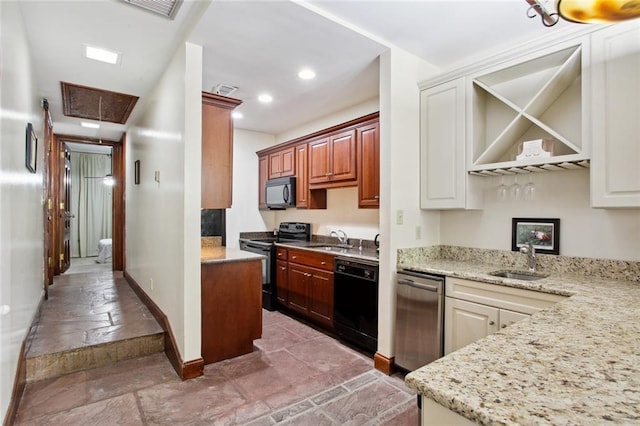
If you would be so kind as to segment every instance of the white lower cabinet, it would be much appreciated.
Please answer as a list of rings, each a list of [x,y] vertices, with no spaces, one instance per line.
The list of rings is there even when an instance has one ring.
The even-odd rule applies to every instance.
[[[563,300],[565,296],[558,295],[456,278],[447,277],[446,284],[444,339],[444,350],[446,355],[529,316],[533,313]]]

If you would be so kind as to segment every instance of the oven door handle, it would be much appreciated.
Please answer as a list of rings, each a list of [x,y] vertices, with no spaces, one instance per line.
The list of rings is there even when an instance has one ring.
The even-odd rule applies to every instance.
[[[265,252],[270,252],[271,250],[271,248],[257,245],[253,245],[249,243],[248,243],[243,247],[247,248],[251,248],[259,250]]]
[[[414,282],[416,281],[405,279],[398,279],[398,284],[403,285],[407,285],[415,288],[429,291],[436,292],[438,291],[438,287],[419,283]]]

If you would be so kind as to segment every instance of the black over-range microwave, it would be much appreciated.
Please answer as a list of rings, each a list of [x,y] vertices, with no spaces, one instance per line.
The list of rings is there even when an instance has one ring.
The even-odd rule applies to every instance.
[[[295,175],[290,177],[285,177],[267,180],[265,189],[266,193],[266,204],[269,209],[285,209],[289,207],[295,207],[296,203],[296,179]]]

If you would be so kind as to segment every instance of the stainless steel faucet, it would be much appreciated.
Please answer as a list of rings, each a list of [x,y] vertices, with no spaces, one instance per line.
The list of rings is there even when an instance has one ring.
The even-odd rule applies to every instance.
[[[346,233],[342,230],[336,230],[338,231],[333,230],[335,231],[331,231],[330,236],[334,236],[339,239],[340,244],[348,244],[348,237]]]
[[[529,241],[526,246],[524,246],[520,248],[520,252],[523,253],[527,254],[527,258],[528,270],[531,272],[535,272],[536,270],[537,263],[536,258],[535,249],[532,243]]]

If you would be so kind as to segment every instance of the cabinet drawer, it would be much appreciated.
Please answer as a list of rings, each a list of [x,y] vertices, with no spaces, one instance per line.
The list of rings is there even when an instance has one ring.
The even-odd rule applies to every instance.
[[[333,262],[334,256],[329,254],[320,253],[307,250],[288,249],[288,261],[325,270],[333,271]]]
[[[279,260],[287,260],[288,258],[288,250],[285,248],[280,247],[276,247],[276,259]]]
[[[446,296],[455,298],[522,313],[531,314],[555,304],[565,299],[565,296],[492,284],[451,277],[446,277]]]

